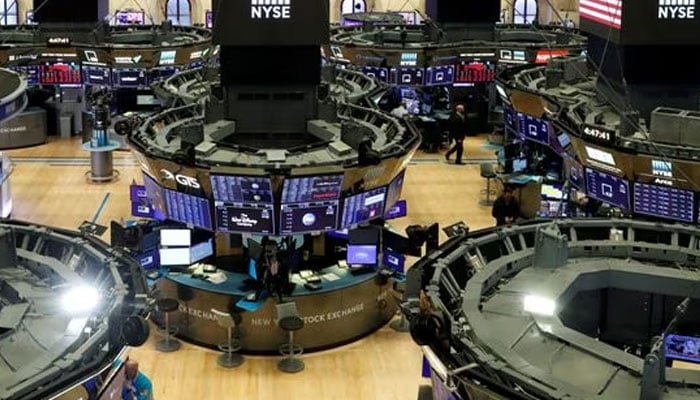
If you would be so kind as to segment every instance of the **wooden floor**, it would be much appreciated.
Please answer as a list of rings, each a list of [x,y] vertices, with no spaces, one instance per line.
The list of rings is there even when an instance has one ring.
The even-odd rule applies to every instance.
[[[216,365],[216,352],[187,344],[178,352],[169,355],[156,352],[152,341],[141,347],[132,350],[132,357],[138,359],[142,370],[153,380],[155,400],[226,399],[265,399],[306,400],[325,399],[402,400],[415,399],[421,379],[421,355],[408,334],[395,332],[386,326],[363,340],[334,350],[305,355],[306,370],[299,374],[289,375],[278,372],[275,366],[276,358],[249,357],[243,366],[235,370],[224,370]],[[81,150],[77,140],[55,140],[46,145],[27,149],[7,151],[15,164],[11,180],[14,203],[13,218],[64,228],[76,229],[84,220],[92,220],[106,196],[106,203],[97,223],[108,225],[110,220],[129,219],[130,209],[128,185],[135,179],[140,182],[140,171],[130,152],[116,152],[115,165],[122,175],[116,183],[92,184],[86,182],[85,173],[89,168],[88,154]],[[485,181],[479,176],[479,162],[494,159],[494,151],[480,138],[467,138],[465,143],[466,165],[447,164],[442,154],[418,154],[408,169],[403,195],[409,206],[409,217],[392,222],[401,231],[408,225],[438,222],[443,226],[464,220],[473,230],[493,225],[489,209],[478,204]]]

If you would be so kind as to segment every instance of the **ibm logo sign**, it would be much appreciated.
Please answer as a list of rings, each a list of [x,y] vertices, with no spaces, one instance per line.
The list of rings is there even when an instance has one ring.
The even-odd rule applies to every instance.
[[[251,0],[251,19],[291,19],[291,0]]]
[[[658,0],[658,19],[682,20],[695,19],[695,0]]]

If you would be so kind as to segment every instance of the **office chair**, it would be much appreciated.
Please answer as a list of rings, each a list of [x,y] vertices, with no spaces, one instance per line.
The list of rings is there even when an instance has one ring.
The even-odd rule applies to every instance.
[[[495,190],[491,190],[491,180],[498,178],[494,168],[493,164],[489,163],[480,163],[480,173],[481,177],[487,179],[487,184],[486,189],[481,191],[482,194],[485,194],[486,197],[479,202],[483,206],[489,206],[493,205],[493,201],[491,199],[491,194],[495,195]]]

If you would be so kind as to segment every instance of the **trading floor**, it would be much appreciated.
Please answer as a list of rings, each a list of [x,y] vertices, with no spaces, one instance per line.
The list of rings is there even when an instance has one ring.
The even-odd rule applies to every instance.
[[[132,357],[138,359],[142,370],[153,380],[155,400],[190,400],[195,392],[197,399],[358,399],[404,400],[415,398],[421,379],[421,353],[407,333],[397,333],[388,326],[360,341],[329,351],[304,355],[306,369],[300,374],[286,374],[276,369],[276,357],[248,357],[246,363],[238,369],[226,370],[216,365],[216,351],[186,344],[176,353],[160,353],[154,350],[153,335],[150,342],[132,351]],[[130,214],[129,185],[134,179],[141,176],[140,168],[129,152],[118,152],[115,156],[115,166],[121,174],[117,182],[99,185],[86,183],[85,173],[89,168],[89,156],[81,150],[79,140],[55,139],[46,145],[7,152],[15,164],[11,179],[14,205],[13,218],[59,227],[75,229],[85,220],[92,220],[108,194],[105,204],[96,222],[107,226],[111,220],[128,219]],[[465,140],[465,165],[448,164],[442,154],[417,154],[408,169],[402,197],[408,201],[408,217],[392,221],[397,229],[402,230],[408,225],[438,223],[444,226],[464,219],[472,230],[494,225],[489,208],[478,205],[486,182],[479,174],[479,162],[495,161],[494,148],[485,142],[486,135]]]

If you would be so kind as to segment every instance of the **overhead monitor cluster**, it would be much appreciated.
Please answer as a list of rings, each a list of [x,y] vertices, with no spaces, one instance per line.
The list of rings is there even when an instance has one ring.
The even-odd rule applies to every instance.
[[[275,190],[272,179],[268,176],[221,174],[210,173],[211,195],[180,188],[174,190],[163,186],[148,174],[144,173],[144,195],[150,206],[150,217],[177,221],[202,229],[230,233],[241,233],[282,236],[304,233],[316,233],[351,228],[371,220],[405,214],[405,205],[399,202],[405,177],[402,170],[389,184],[371,189],[352,192],[343,191],[344,174],[326,174],[285,177],[280,190]],[[395,210],[396,206],[403,209]]]
[[[592,142],[589,138],[565,131],[555,122],[516,111],[507,104],[504,108],[504,125],[508,134],[520,140],[548,146],[557,154],[562,157],[564,176],[569,185],[592,198],[641,216],[688,223],[700,223],[700,163],[685,160],[667,159],[661,155],[629,154],[604,145],[599,142]],[[516,170],[517,159],[512,164],[514,173],[521,172]]]

